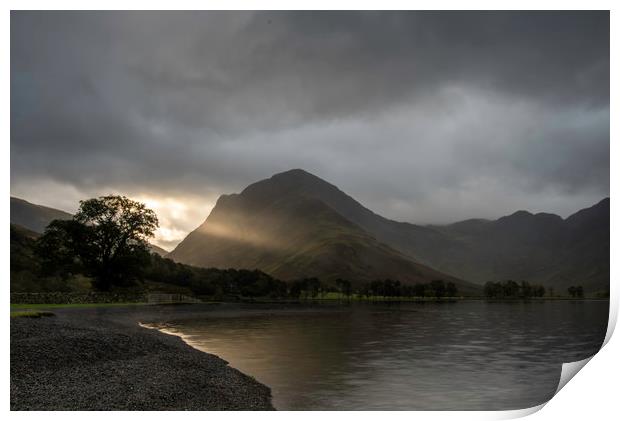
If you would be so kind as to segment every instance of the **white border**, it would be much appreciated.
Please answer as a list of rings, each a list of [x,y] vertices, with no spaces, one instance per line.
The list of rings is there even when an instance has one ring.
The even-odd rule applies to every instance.
[[[323,0],[288,2],[272,0],[268,1],[216,0],[207,2],[194,0],[177,0],[173,2],[115,0],[82,2],[74,0],[58,0],[53,2],[32,0],[28,1],[5,1],[5,12],[2,16],[2,39],[1,68],[4,92],[1,117],[3,122],[2,152],[0,158],[4,161],[1,170],[5,181],[2,185],[5,200],[0,208],[2,220],[9,220],[10,169],[10,74],[9,70],[10,52],[10,10],[65,9],[156,9],[161,10],[184,9],[272,9],[276,10],[299,9],[415,9],[420,10],[463,9],[530,10],[563,9],[581,10],[596,9],[611,10],[611,75],[618,74],[618,22],[617,9],[613,1],[535,1],[531,0],[495,2],[491,1],[444,1],[440,2],[384,0],[380,2],[358,1],[327,1]],[[234,412],[169,414],[161,412],[125,412],[113,413],[114,417],[135,418],[144,416],[159,419],[169,416],[203,420],[206,416],[224,420],[229,420],[247,417],[256,420],[284,419],[293,415],[297,418],[315,421],[316,417],[334,419],[343,417],[363,421],[379,416],[395,419],[469,419],[473,420],[514,418],[534,413],[531,419],[549,419],[580,420],[586,417],[597,419],[609,419],[618,414],[615,389],[618,384],[619,364],[615,357],[620,354],[618,340],[611,336],[617,320],[618,300],[618,266],[611,264],[611,280],[610,322],[604,348],[588,363],[586,368],[546,405],[518,411],[490,412],[346,412],[250,413]],[[6,338],[2,347],[3,359],[2,371],[3,387],[2,399],[6,412],[9,408],[9,336],[7,317],[2,325],[2,337]],[[611,196],[615,199],[618,195],[618,170],[617,125],[612,117],[611,124]],[[4,303],[9,303],[9,228],[7,223],[3,228],[2,256]],[[8,415],[15,419],[45,418],[62,420],[83,418],[86,413],[72,412],[19,413],[13,412]],[[611,256],[618,255],[618,207],[613,199],[611,205]],[[618,95],[618,86],[611,77],[611,114],[613,117]],[[113,414],[107,413],[87,413],[88,418],[106,420]]]

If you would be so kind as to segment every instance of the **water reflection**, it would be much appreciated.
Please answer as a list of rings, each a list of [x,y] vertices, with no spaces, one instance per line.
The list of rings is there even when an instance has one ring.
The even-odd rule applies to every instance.
[[[491,303],[472,301],[453,304],[360,304],[348,306],[327,306],[249,309],[207,314],[203,318],[173,321],[166,328],[182,336],[191,345],[224,358],[234,367],[272,387],[275,408],[297,410],[416,410],[492,410],[525,408],[544,402],[552,396],[558,384],[562,363],[586,358],[598,350],[605,335],[608,310],[608,302],[535,302]]]

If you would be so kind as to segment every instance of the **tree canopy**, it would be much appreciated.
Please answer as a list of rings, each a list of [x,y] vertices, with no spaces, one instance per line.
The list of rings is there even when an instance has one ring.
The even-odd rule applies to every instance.
[[[129,284],[138,277],[142,267],[141,263],[147,264],[149,260],[148,238],[152,237],[158,226],[158,221],[154,212],[141,203],[122,196],[111,195],[80,201],[80,208],[71,220],[53,220],[37,242],[37,252],[50,272],[67,273],[83,272],[94,278],[94,286],[101,290],[107,290],[114,286],[120,286]]]

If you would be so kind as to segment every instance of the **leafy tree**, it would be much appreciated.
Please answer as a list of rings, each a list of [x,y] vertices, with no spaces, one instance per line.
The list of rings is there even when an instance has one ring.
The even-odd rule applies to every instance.
[[[383,288],[382,288],[384,297],[385,296],[390,297],[400,296],[401,295],[400,286],[400,281],[396,281],[389,279],[387,279],[383,281]]]
[[[520,288],[518,283],[512,280],[508,280],[503,283],[502,288],[503,286],[503,295],[506,297],[511,298],[515,298],[519,296]]]
[[[85,254],[90,252],[88,227],[74,220],[53,220],[47,227],[43,235],[35,242],[35,251],[41,263],[40,267],[42,276],[58,276],[63,279],[67,279],[72,273],[84,272],[84,267],[76,251],[80,250]]]
[[[574,298],[583,298],[584,296],[584,291],[582,286],[570,286],[567,290],[570,296]]]
[[[583,298],[584,296],[584,291],[582,286],[580,285],[576,287],[576,294],[578,298]]]
[[[418,297],[424,297],[427,288],[426,284],[420,283],[416,283],[413,288],[414,295]]]
[[[534,291],[531,285],[526,281],[521,281],[520,288],[520,296],[523,298],[528,298],[533,296]]]
[[[298,299],[300,298],[302,291],[302,283],[299,281],[293,281],[290,286],[289,291],[288,293],[291,298]]]
[[[435,297],[438,298],[445,296],[446,292],[446,286],[444,281],[442,280],[435,280],[431,281],[430,286],[432,290]]]
[[[487,282],[484,286],[484,293],[487,298],[505,298],[509,299],[522,298],[541,297],[545,295],[545,288],[541,285],[531,284],[525,280],[520,283],[510,280],[502,282]]]
[[[335,281],[337,290],[340,294],[345,296],[348,298],[351,296],[352,292],[352,286],[350,281],[345,279],[340,279],[340,278]]]
[[[446,287],[446,295],[449,297],[453,297],[457,296],[458,292],[458,290],[456,286],[453,282],[447,282]]]
[[[379,280],[375,280],[370,283],[370,290],[372,295],[376,297],[377,296],[385,296],[384,288],[384,284],[383,282]]]
[[[364,283],[361,288],[360,291],[361,296],[366,297],[366,299],[370,299],[372,296],[372,291],[371,284],[367,282],[368,283]]]
[[[486,297],[491,298],[496,298],[500,297],[503,293],[503,291],[500,282],[495,282],[489,281],[485,283],[484,288],[484,293]]]
[[[342,285],[344,294],[347,298],[348,299],[351,297],[352,293],[352,286],[351,281],[347,280],[343,280]]]
[[[106,196],[80,201],[80,208],[71,221],[53,220],[38,241],[37,250],[43,261],[48,263],[51,267],[66,273],[72,269],[79,270],[94,278],[93,287],[102,290],[109,290],[112,286],[128,284],[139,277],[145,265],[149,263],[149,252],[147,238],[152,237],[159,223],[154,212],[141,203],[122,196]]]
[[[542,297],[544,296],[546,291],[544,286],[542,285],[537,285],[533,287],[534,291],[534,296],[537,297]]]

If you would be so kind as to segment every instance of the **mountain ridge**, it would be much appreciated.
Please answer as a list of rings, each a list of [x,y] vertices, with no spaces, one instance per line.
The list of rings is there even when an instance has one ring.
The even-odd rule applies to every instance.
[[[601,232],[609,232],[609,219],[605,220],[605,213],[594,218],[590,215],[601,207],[609,206],[609,198],[604,199],[590,208],[583,209],[565,219],[557,215],[545,212],[533,213],[521,210],[495,220],[472,219],[442,226],[432,225],[425,226],[391,220],[375,213],[332,184],[302,169],[293,169],[251,184],[239,193],[221,196],[212,212],[221,213],[223,203],[227,203],[227,212],[243,218],[243,211],[258,213],[263,212],[270,206],[303,197],[320,201],[351,223],[405,259],[458,279],[464,279],[481,284],[489,280],[516,279],[543,283],[549,286],[563,288],[572,282],[584,282],[590,290],[608,289],[609,275],[605,267],[609,246]],[[212,220],[211,215],[168,255],[175,260],[184,261],[185,241],[189,238],[191,242]],[[602,226],[593,239],[579,241],[597,223]],[[589,263],[579,264],[585,248],[597,245],[594,252],[586,253]],[[577,219],[582,220],[583,227],[578,233],[574,227]],[[571,241],[577,245],[577,249],[571,249]],[[245,226],[245,233],[249,234],[252,230]],[[193,264],[200,263],[196,254]],[[217,263],[216,258],[211,258],[210,263]],[[572,269],[561,269],[562,264]]]

